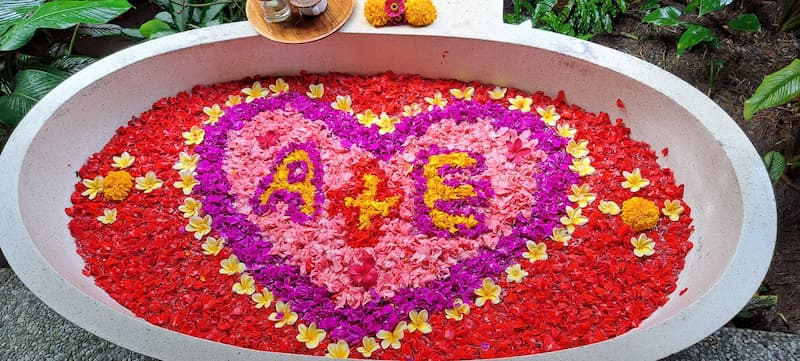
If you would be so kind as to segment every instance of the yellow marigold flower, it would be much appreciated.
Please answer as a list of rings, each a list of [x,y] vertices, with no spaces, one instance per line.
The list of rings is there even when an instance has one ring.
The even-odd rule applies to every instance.
[[[672,221],[678,221],[680,215],[684,212],[684,208],[679,200],[664,200],[664,208],[661,209],[662,213],[666,216]]]
[[[241,96],[237,95],[230,95],[229,94],[228,99],[225,103],[226,107],[231,107],[242,103],[242,99]]]
[[[394,116],[390,116],[383,112],[382,112],[378,121],[377,124],[379,128],[379,134],[382,135],[394,132],[396,128],[395,124],[399,122],[401,118]]]
[[[235,274],[244,272],[246,269],[246,265],[243,263],[241,263],[236,255],[231,255],[229,258],[221,260],[220,265],[221,263],[221,268],[219,271],[220,274],[231,275],[235,275]]]
[[[641,173],[639,168],[635,168],[631,173],[624,171],[622,172],[625,179],[625,181],[621,183],[622,187],[628,189],[632,192],[636,192],[650,184],[649,180],[642,177]]]
[[[574,139],[570,139],[567,145],[566,150],[569,154],[576,158],[581,158],[586,156],[589,154],[588,145],[588,140],[584,140],[576,143]]]
[[[621,210],[620,208],[615,202],[611,201],[600,201],[598,208],[603,214],[610,215],[616,215],[620,214]]]
[[[557,131],[560,136],[566,138],[574,138],[577,132],[576,128],[571,128],[569,124],[560,124],[558,125],[557,126]]]
[[[499,100],[504,98],[506,94],[507,90],[507,88],[503,88],[499,87],[496,86],[493,90],[487,91],[491,99],[495,100]]]
[[[490,278],[485,278],[482,282],[482,286],[473,291],[478,296],[475,301],[476,306],[481,307],[489,300],[492,304],[497,304],[500,302],[500,298],[501,288]]]
[[[526,244],[527,251],[522,254],[523,258],[528,259],[530,263],[534,263],[536,261],[543,261],[548,259],[547,248],[544,242],[537,243],[533,241],[527,241]]]
[[[453,95],[456,99],[471,100],[473,95],[474,95],[474,87],[468,87],[463,90],[459,89],[450,89],[450,94]]]
[[[408,24],[414,26],[426,26],[432,23],[436,19],[437,15],[436,9],[431,0],[405,0],[405,14]]]
[[[121,170],[119,171],[111,171],[103,178],[102,185],[102,189],[106,199],[114,201],[120,201],[125,199],[130,192],[133,186],[133,178],[127,171]],[[137,182],[138,184],[138,177]]]
[[[327,348],[327,352],[325,357],[337,359],[348,359],[350,352],[350,348],[346,341],[340,340],[336,343],[332,343],[328,344]]]
[[[220,251],[224,248],[225,239],[221,238],[217,239],[213,237],[207,237],[206,242],[201,245],[204,255],[210,256],[214,256],[218,255]]]
[[[659,210],[654,202],[638,197],[633,197],[623,202],[621,214],[622,221],[630,226],[637,232],[652,229],[657,223],[660,215]]]
[[[377,123],[379,119],[377,115],[370,109],[368,109],[362,114],[357,114],[356,117],[359,123],[367,127],[371,127],[373,124]]]
[[[407,105],[403,106],[403,116],[408,117],[416,116],[417,115],[421,113],[422,109],[419,104],[413,103],[415,104]]]
[[[394,349],[399,349],[401,346],[400,342],[404,337],[404,332],[406,328],[406,322],[402,321],[397,324],[393,331],[388,331],[382,330],[378,332],[376,336],[381,340],[381,346],[384,350],[391,346]]]
[[[285,82],[282,78],[277,78],[275,84],[269,85],[269,90],[272,91],[274,97],[282,93],[288,92],[289,90],[289,84]]]
[[[634,248],[633,253],[638,257],[650,256],[654,254],[655,242],[646,235],[647,234],[642,233],[638,237],[632,237],[630,241]]]
[[[183,151],[179,154],[179,160],[172,168],[180,172],[183,171],[194,171],[199,160],[199,155],[195,154],[189,155],[187,152]]]
[[[292,325],[298,320],[298,316],[296,312],[291,311],[289,303],[285,303],[281,301],[277,301],[275,306],[276,312],[271,313],[268,318],[271,321],[276,322],[275,325],[276,328],[281,328],[287,325]]]
[[[93,200],[98,194],[103,192],[103,185],[104,177],[100,176],[96,176],[93,180],[87,179],[82,180],[83,185],[87,188],[81,194],[84,196],[88,196],[90,200]]]
[[[187,195],[191,194],[193,187],[201,183],[195,179],[196,173],[188,170],[184,170],[179,173],[181,179],[172,185],[176,188],[182,189],[183,193]]]
[[[337,96],[336,101],[331,103],[331,108],[345,112],[346,112],[352,115],[353,114],[352,103],[352,98],[348,95],[346,96]]]
[[[112,167],[115,168],[124,169],[129,167],[135,162],[135,157],[130,156],[130,155],[127,151],[118,156],[113,156],[112,158],[113,162]]]
[[[263,308],[267,308],[271,305],[275,298],[274,294],[268,289],[264,288],[261,293],[254,293],[251,297],[252,301],[256,303],[255,307],[259,309]]]
[[[309,92],[306,93],[307,96],[312,99],[319,99],[323,97],[324,95],[324,85],[321,83],[317,84],[313,84],[309,85]]]
[[[201,123],[205,124],[214,124],[219,121],[219,118],[224,115],[224,111],[220,107],[218,104],[215,104],[211,107],[203,107],[203,111],[209,118]]]
[[[117,210],[115,209],[104,209],[104,214],[101,216],[97,217],[97,220],[106,225],[114,223],[117,219]]]
[[[552,233],[549,237],[552,240],[556,242],[561,243],[565,246],[567,246],[568,241],[572,239],[570,234],[566,229],[562,228],[553,228]]]
[[[507,108],[510,110],[518,110],[524,113],[531,111],[531,106],[533,102],[531,98],[520,96],[522,95],[518,95],[514,98],[509,99],[509,103],[512,104]]]
[[[572,163],[569,167],[569,169],[576,173],[580,176],[585,176],[593,174],[595,172],[595,168],[591,165],[591,161],[589,157],[582,158],[573,158]]]
[[[432,328],[428,322],[428,314],[427,310],[423,310],[418,312],[413,310],[409,312],[410,322],[407,326],[407,330],[411,333],[418,331],[424,334],[432,332]]]
[[[326,333],[323,329],[318,329],[315,323],[311,323],[308,327],[301,323],[298,327],[299,334],[295,337],[299,342],[304,343],[308,349],[313,349],[317,347],[322,340],[324,340]]]
[[[523,269],[522,269],[520,264],[515,264],[506,268],[505,272],[507,275],[506,280],[509,282],[521,283],[523,279],[529,275],[529,273]]]
[[[184,200],[184,204],[178,207],[179,211],[183,212],[183,218],[189,218],[195,216],[199,216],[199,212],[202,206],[201,202],[190,197],[188,197]]]
[[[239,282],[235,283],[232,288],[232,291],[240,295],[252,295],[255,291],[255,282],[251,275],[244,273],[241,274]]]
[[[581,208],[574,209],[570,206],[566,206],[566,215],[560,218],[561,223],[566,226],[567,232],[572,233],[576,226],[580,226],[585,224],[588,222],[588,218],[582,215]]]
[[[460,298],[454,300],[453,308],[445,310],[447,320],[448,319],[452,319],[456,321],[462,320],[464,316],[470,314],[470,306],[462,301]]]
[[[434,97],[425,97],[424,99],[429,105],[427,109],[430,111],[434,110],[437,106],[439,108],[443,108],[446,106],[447,102],[442,96],[441,92],[437,91],[434,95]]]
[[[192,126],[188,132],[182,132],[182,136],[185,140],[185,145],[195,145],[203,143],[205,133],[202,128],[196,126]]]
[[[366,19],[371,25],[375,27],[379,27],[383,26],[387,24],[389,20],[388,14],[386,13],[385,6],[385,0],[367,0],[364,5],[364,15]]]
[[[568,199],[572,202],[576,203],[581,208],[585,207],[596,199],[596,194],[590,192],[589,184],[584,184],[580,186],[580,187],[574,184],[571,187],[572,194],[568,195]]]
[[[555,106],[550,105],[545,108],[536,107],[537,112],[545,123],[550,126],[555,126],[557,121],[562,117],[557,113]]]
[[[364,336],[362,339],[362,346],[357,348],[357,350],[363,357],[368,358],[372,355],[373,352],[377,351],[380,347],[376,341],[375,338],[371,337]]]
[[[256,81],[251,87],[241,89],[242,93],[248,95],[245,100],[247,104],[258,98],[263,98],[269,94],[269,90],[263,88],[260,82]]]
[[[205,217],[201,218],[198,216],[194,216],[189,219],[189,223],[185,227],[186,232],[194,232],[194,237],[199,240],[204,236],[210,233],[211,229],[212,219],[210,215],[206,215]]]

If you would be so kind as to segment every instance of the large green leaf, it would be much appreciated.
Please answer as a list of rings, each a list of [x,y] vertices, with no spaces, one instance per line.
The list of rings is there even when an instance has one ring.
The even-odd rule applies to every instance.
[[[769,75],[767,75],[751,97],[744,102],[744,119],[749,120],[757,112],[768,108],[784,104],[797,97],[800,96],[800,59],[795,59],[787,66]]]
[[[23,70],[16,75],[14,89],[13,93],[0,98],[0,122],[11,126],[15,126],[33,106],[37,102],[45,95],[61,82],[65,79],[65,77],[40,70]]]
[[[115,24],[80,24],[78,29],[78,33],[83,36],[94,37],[101,37],[122,35],[122,26]]]
[[[700,0],[700,5],[699,16],[702,16],[708,13],[721,9],[725,7],[733,2],[733,0]]]
[[[684,32],[679,39],[677,45],[677,56],[679,57],[686,51],[703,42],[709,42],[715,47],[719,47],[719,40],[716,35],[714,35],[712,31],[706,27],[694,24],[689,24]]]
[[[759,20],[757,16],[748,12],[747,14],[742,14],[730,21],[730,26],[736,30],[752,32],[761,32],[761,25]]]
[[[56,59],[51,63],[51,66],[69,72],[71,75],[94,63],[97,59],[92,57],[79,55],[66,55],[68,56],[63,56]]]
[[[764,164],[768,172],[769,177],[774,185],[778,181],[785,171],[786,165],[786,160],[784,155],[776,151],[769,151],[762,159]]]
[[[139,30],[142,36],[146,38],[152,38],[154,34],[170,31],[172,30],[170,26],[162,20],[154,18],[146,22],[140,26]]]
[[[663,7],[652,11],[645,16],[642,20],[643,22],[650,23],[660,26],[667,26],[678,25],[680,22],[679,18],[681,14],[681,11],[674,7],[669,6],[667,7]]]
[[[700,5],[700,1],[702,0],[692,0],[691,2],[686,5],[683,9],[683,12],[687,14],[694,12]]]
[[[8,29],[26,16],[29,12],[33,12],[36,8],[42,4],[43,0],[4,0],[0,2],[0,35],[4,34]]]
[[[36,30],[40,28],[59,29],[64,29],[74,26],[79,23],[95,24],[108,22],[128,10],[132,6],[125,0],[96,0],[94,1],[56,1],[44,3],[29,17],[18,21],[4,34],[0,38],[0,51],[6,51],[15,50],[25,45],[33,36]]]

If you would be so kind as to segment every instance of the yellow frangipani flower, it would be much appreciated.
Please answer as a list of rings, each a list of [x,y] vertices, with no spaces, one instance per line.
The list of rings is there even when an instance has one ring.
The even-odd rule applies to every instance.
[[[569,167],[570,170],[577,173],[581,177],[593,174],[595,172],[595,168],[591,165],[591,161],[589,157],[582,158],[573,158],[572,163]]]
[[[317,84],[313,84],[309,85],[309,92],[306,93],[307,96],[312,99],[319,99],[323,97],[324,95],[324,85],[321,83]]]
[[[581,158],[586,156],[589,154],[588,145],[588,140],[584,140],[576,143],[574,139],[570,139],[567,145],[566,150],[569,154],[576,158]]]
[[[566,215],[560,218],[560,222],[565,225],[568,232],[571,233],[573,232],[576,226],[580,226],[585,224],[588,222],[588,218],[582,215],[581,208],[574,209],[570,206],[566,206]]]
[[[189,223],[185,227],[186,232],[194,232],[194,237],[199,240],[204,236],[210,233],[211,229],[212,219],[210,215],[206,215],[205,217],[201,218],[198,216],[194,216],[189,218]]]
[[[199,216],[199,212],[202,206],[201,202],[191,197],[187,197],[184,201],[184,204],[178,207],[179,211],[183,212],[183,218],[189,218],[195,216]]]
[[[664,208],[661,209],[662,213],[666,216],[672,221],[678,221],[680,215],[684,212],[684,208],[679,200],[664,200]]]
[[[289,303],[285,303],[281,301],[277,301],[275,306],[276,312],[271,313],[268,318],[271,321],[276,322],[275,325],[276,328],[281,328],[287,325],[292,325],[298,320],[298,316],[296,312],[291,311]]]
[[[127,151],[118,156],[112,156],[113,162],[112,167],[120,169],[124,169],[129,167],[135,162],[135,157],[130,156],[130,155]]]
[[[185,171],[194,171],[199,160],[199,155],[195,154],[189,155],[187,152],[183,151],[179,154],[179,159],[176,163],[172,168],[180,172]]]
[[[590,192],[589,184],[584,184],[579,187],[575,183],[571,187],[572,194],[568,195],[568,199],[572,202],[576,203],[581,209],[585,207],[596,199],[596,194]]]
[[[255,291],[255,282],[253,278],[248,274],[242,272],[239,282],[235,283],[232,288],[232,291],[240,295],[252,295]]]
[[[353,113],[352,104],[352,100],[349,95],[345,96],[340,95],[336,97],[336,101],[331,103],[331,108],[345,112],[346,112],[352,115]]]
[[[531,98],[520,96],[522,95],[518,95],[514,98],[509,99],[509,103],[512,104],[507,108],[510,110],[518,110],[523,113],[530,112],[533,101]]]
[[[269,94],[269,90],[262,87],[261,82],[255,81],[251,87],[245,88],[241,90],[247,96],[245,100],[246,103],[249,103],[258,98],[263,98]]]
[[[117,210],[115,209],[104,209],[104,214],[101,216],[97,217],[97,220],[106,225],[114,223],[117,219]]]
[[[427,109],[430,111],[434,110],[437,106],[439,108],[443,108],[446,106],[447,102],[442,96],[441,92],[437,91],[432,98],[430,97],[425,97],[424,99],[429,105]]]
[[[372,355],[373,352],[377,351],[380,347],[376,341],[375,338],[371,337],[364,336],[362,339],[362,346],[357,348],[357,350],[363,357],[368,358]]]
[[[630,189],[631,192],[636,192],[650,184],[649,180],[642,177],[641,173],[639,168],[635,168],[631,173],[624,171],[622,172],[625,179],[625,181],[621,183],[622,187],[626,189]]]
[[[370,109],[368,109],[362,114],[357,114],[356,117],[359,123],[367,127],[371,127],[373,124],[377,123],[379,119],[377,115]]]
[[[407,330],[411,333],[418,331],[424,334],[432,332],[432,326],[427,322],[429,316],[427,310],[423,310],[418,312],[413,310],[409,312],[410,322],[407,326]]]
[[[350,352],[350,348],[346,341],[340,340],[336,343],[332,343],[328,344],[327,348],[327,352],[325,357],[337,359],[348,359]]]
[[[224,115],[224,111],[220,107],[218,104],[215,104],[211,107],[203,107],[203,111],[209,118],[201,123],[205,124],[214,124],[219,121],[219,118]]]
[[[555,106],[550,105],[544,108],[537,107],[537,112],[545,123],[550,126],[555,126],[557,122],[561,117],[557,112]]]
[[[182,136],[185,140],[185,145],[197,145],[203,143],[205,133],[203,129],[197,126],[192,126],[188,132],[182,132]]]
[[[404,337],[404,332],[406,328],[406,322],[402,321],[397,324],[393,331],[380,330],[377,334],[377,338],[381,340],[381,346],[384,350],[391,346],[394,349],[398,349],[402,346],[400,342]]]
[[[460,298],[454,300],[453,308],[445,310],[447,320],[448,319],[452,319],[456,321],[462,320],[464,316],[470,314],[470,306],[462,301]]]
[[[179,173],[181,179],[172,185],[176,188],[182,189],[185,196],[191,194],[193,187],[201,183],[195,179],[196,173],[188,170],[184,170]]]
[[[285,82],[282,78],[277,78],[275,84],[269,85],[269,90],[273,92],[273,96],[276,96],[282,93],[288,92],[289,88],[289,84]]]
[[[135,179],[136,183],[135,187],[145,193],[150,193],[155,190],[161,188],[163,182],[159,179],[158,179],[153,171],[148,171],[144,177],[136,177]]]
[[[267,308],[271,305],[275,298],[274,294],[268,289],[264,288],[261,293],[254,293],[251,297],[252,301],[256,303],[255,307],[259,309],[263,308]]]
[[[507,267],[505,271],[507,275],[506,280],[509,282],[521,283],[523,279],[529,275],[529,273],[523,269],[522,269],[520,264],[515,264]]]
[[[475,306],[482,307],[488,300],[493,304],[497,304],[500,302],[500,298],[501,288],[490,278],[485,278],[482,282],[482,286],[474,290],[474,294],[478,296],[475,301]]]
[[[507,88],[501,88],[496,86],[493,90],[487,91],[491,99],[495,100],[499,100],[504,98],[506,94],[507,90]]]
[[[237,95],[229,95],[227,100],[226,100],[225,104],[227,107],[231,107],[242,103],[242,99],[241,96]]]
[[[96,176],[93,180],[87,179],[83,179],[82,182],[86,189],[80,194],[87,197],[92,200],[100,193],[104,190],[102,186],[104,178],[103,176]]]
[[[471,100],[473,95],[474,95],[474,87],[468,87],[463,90],[459,89],[450,89],[450,94],[453,95],[456,99]]]
[[[220,251],[224,248],[225,239],[221,238],[217,239],[213,237],[207,237],[206,242],[201,245],[204,255],[210,256],[214,256],[218,255]]]
[[[634,248],[633,253],[638,257],[650,256],[654,254],[655,242],[646,235],[647,234],[642,233],[638,237],[632,237],[630,241]]]
[[[526,244],[527,251],[522,254],[523,258],[528,259],[531,264],[537,261],[543,261],[548,259],[547,248],[544,242],[537,243],[533,241],[527,241]]]
[[[220,274],[231,275],[235,275],[235,274],[244,272],[246,269],[246,265],[243,263],[241,263],[236,255],[231,255],[229,258],[221,260],[220,265],[221,263],[221,268],[219,271]]]
[[[378,121],[377,124],[379,128],[379,134],[382,135],[394,132],[396,128],[395,124],[399,122],[401,118],[394,116],[390,116],[383,112],[382,112]]]
[[[419,104],[413,103],[415,104],[407,105],[403,106],[403,116],[408,117],[415,116],[421,113],[422,109]]]
[[[602,213],[608,215],[617,215],[621,213],[621,210],[618,204],[612,201],[600,201],[598,208],[601,212]]]
[[[557,131],[560,136],[564,138],[574,138],[577,132],[577,129],[573,128],[568,124],[561,124],[557,125]]]
[[[321,341],[325,338],[326,333],[323,329],[318,329],[315,323],[311,323],[308,327],[303,324],[298,325],[298,334],[296,338],[299,342],[304,343],[308,349],[313,349],[317,347]]]
[[[568,241],[572,239],[570,234],[566,229],[562,228],[553,228],[552,233],[549,237],[552,240],[565,246],[567,246]]]

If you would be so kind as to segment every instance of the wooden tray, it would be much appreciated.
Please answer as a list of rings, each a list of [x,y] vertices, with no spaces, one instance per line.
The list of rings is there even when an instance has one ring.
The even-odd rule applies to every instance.
[[[327,9],[321,14],[314,17],[300,16],[294,8],[291,17],[282,23],[269,23],[264,19],[263,10],[258,0],[247,0],[246,7],[247,18],[256,31],[266,38],[283,43],[301,43],[310,42],[324,38],[339,29],[349,18],[355,8],[355,0],[328,0]]]

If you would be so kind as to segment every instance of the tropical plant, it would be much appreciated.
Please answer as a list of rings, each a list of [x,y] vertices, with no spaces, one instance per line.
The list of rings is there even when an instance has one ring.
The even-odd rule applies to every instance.
[[[503,16],[506,23],[518,24],[530,18],[533,27],[585,39],[601,33],[612,33],[612,22],[615,17],[627,11],[625,0],[568,0],[564,1],[550,0],[513,0],[513,12]]]
[[[783,8],[782,15],[780,20],[780,24],[783,30],[788,32],[796,28],[800,27],[800,0],[784,0],[783,4]]]
[[[217,1],[213,0],[154,0],[164,11],[160,12],[152,19],[141,25],[139,29],[139,37],[151,39],[183,31],[231,22],[240,21],[246,19],[246,14],[244,8],[244,0]],[[128,35],[137,36],[129,33]]]
[[[768,308],[773,306],[777,304],[778,300],[778,295],[766,295],[761,293],[768,291],[764,285],[761,285],[756,293],[751,298],[748,302],[743,308],[735,317],[742,318],[752,318],[756,310]]]

